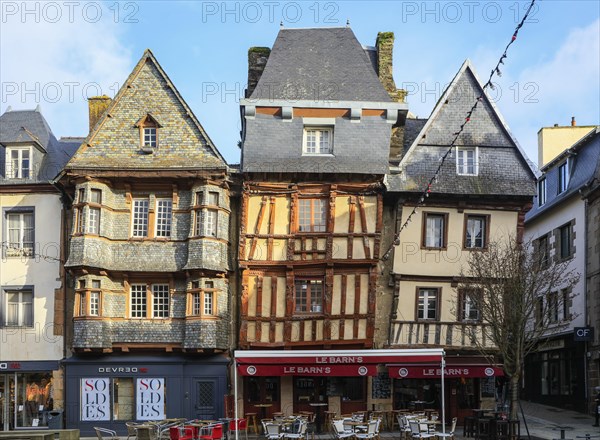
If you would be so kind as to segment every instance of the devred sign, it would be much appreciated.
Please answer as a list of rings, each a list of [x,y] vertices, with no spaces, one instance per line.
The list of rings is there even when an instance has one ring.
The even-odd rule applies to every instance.
[[[504,376],[502,369],[497,367],[470,365],[453,366],[444,368],[444,378],[458,378],[467,377],[476,378],[500,376]],[[393,378],[441,378],[441,368],[433,366],[398,366],[389,368],[389,376]]]
[[[330,364],[326,365],[309,364],[295,365],[283,365],[279,364],[275,365],[268,365],[261,364],[257,365],[238,365],[238,371],[243,376],[293,376],[295,375],[308,376],[374,376],[378,373],[376,365],[360,365],[356,364],[350,365],[334,365]]]

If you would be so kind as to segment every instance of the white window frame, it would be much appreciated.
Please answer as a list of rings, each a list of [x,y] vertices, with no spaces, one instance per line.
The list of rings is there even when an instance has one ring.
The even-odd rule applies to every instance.
[[[146,319],[148,315],[148,286],[145,284],[136,284],[130,284],[130,318],[135,319]]]
[[[473,176],[477,176],[478,174],[479,163],[478,156],[478,147],[462,147],[456,146],[456,170],[458,175]],[[469,152],[473,152],[474,158],[473,156],[472,172],[469,172],[470,166],[467,159],[466,163],[465,160],[469,157],[463,157]]]
[[[425,229],[424,234],[423,247],[433,249],[442,249],[446,247],[446,234],[447,228],[446,224],[449,216],[444,213],[438,212],[427,212],[423,214],[425,216],[424,223],[424,227]],[[441,229],[436,228],[436,222],[432,221],[437,218],[441,219],[440,225]],[[439,234],[440,243],[435,240]]]
[[[463,322],[467,322],[480,321],[481,317],[481,311],[478,302],[481,301],[481,292],[471,289],[465,289],[461,291],[461,304],[461,315],[462,313],[461,319]],[[476,316],[472,317],[471,314],[475,311]]]
[[[546,177],[542,178],[538,181],[538,206],[543,206],[546,202],[546,194],[547,196],[546,187]]]
[[[142,132],[143,140],[142,138],[143,143],[142,146],[144,147],[157,148],[157,136],[158,128],[155,126],[144,126]]]
[[[88,234],[94,234],[99,235],[100,231],[100,225],[101,209],[97,207],[92,207],[88,206],[88,219],[87,223],[86,228]]]
[[[487,247],[487,243],[486,240],[487,236],[488,220],[489,217],[485,215],[471,214],[467,214],[465,220],[466,224],[465,227],[465,248],[470,249],[483,249]],[[480,219],[481,223],[480,238],[481,242],[479,245],[477,242],[478,238],[476,234],[470,233],[472,232],[469,227],[469,221],[475,221]]]
[[[203,293],[203,316],[213,316],[214,314],[214,292],[212,291],[206,291],[204,292]]]
[[[565,192],[568,188],[570,177],[569,161],[568,159],[564,162],[558,166],[558,194]]]
[[[169,318],[170,310],[170,290],[168,284],[151,284],[152,300],[152,317],[155,319],[165,319]]]
[[[205,229],[206,236],[217,237],[218,231],[218,209],[206,209],[205,214],[205,223],[206,231]]]
[[[433,321],[437,321],[439,319],[438,314],[439,313],[438,308],[440,300],[441,289],[433,287],[420,287],[417,291],[417,320]],[[432,318],[428,316],[431,309],[433,309],[435,316]],[[423,316],[421,317],[419,316],[419,312],[422,308]],[[423,294],[422,301],[421,300],[421,296],[422,292]],[[434,295],[430,295],[431,292]],[[433,307],[431,306],[433,303]]]
[[[168,198],[156,198],[155,219],[155,237],[166,238],[170,238],[172,229],[172,199]]]
[[[318,156],[333,156],[334,140],[334,126],[313,126],[305,125],[303,132],[302,153],[303,155]],[[309,141],[309,134],[314,132],[315,136],[315,145],[309,147],[308,143]],[[323,139],[324,133],[328,133],[328,143],[325,151],[321,143]]]
[[[35,245],[35,214],[33,209],[13,211],[5,211],[6,235],[6,251],[5,255],[9,257],[33,257]],[[19,217],[17,230],[18,232],[18,241],[11,241],[11,231],[16,229],[10,227],[10,217],[15,216]],[[32,228],[26,228],[24,218],[25,215],[30,215],[32,219]],[[31,242],[25,242],[24,239],[26,230],[31,230]],[[25,243],[30,244],[30,247],[25,247]]]
[[[4,320],[3,324],[7,327],[33,327],[34,319],[34,302],[35,298],[33,289],[31,286],[26,288],[4,288],[3,291]],[[9,294],[18,294],[17,311],[17,323],[9,322],[9,303],[8,298]],[[27,303],[23,301],[23,293],[27,293],[31,295],[31,302]],[[25,319],[27,311],[25,305],[29,305],[28,319]],[[25,321],[30,320],[30,323]]]
[[[7,147],[6,150],[5,173],[7,179],[32,179],[32,147],[28,146],[29,147]],[[24,150],[28,152],[28,157],[29,167],[25,169],[27,170],[27,174],[25,177],[23,176],[25,168],[23,168],[23,154]],[[16,152],[14,151],[18,152],[17,163],[17,170],[13,169],[12,156],[12,152]]]
[[[149,225],[149,198],[135,198],[132,200],[131,223],[131,236],[137,238],[143,238],[148,237]],[[138,208],[137,205],[139,203],[145,203],[145,207]]]

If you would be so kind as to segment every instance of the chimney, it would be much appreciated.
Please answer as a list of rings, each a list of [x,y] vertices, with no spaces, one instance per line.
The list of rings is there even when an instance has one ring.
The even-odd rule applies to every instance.
[[[376,43],[377,53],[377,73],[380,81],[385,89],[393,100],[397,102],[399,101],[398,92],[393,77],[393,56],[394,34],[393,32],[378,32]]]
[[[91,132],[95,126],[102,115],[108,107],[112,101],[112,99],[105,95],[88,98],[89,118],[89,131]]]
[[[571,126],[574,127],[576,126],[576,121],[574,115],[571,120]]]
[[[251,47],[248,51],[248,81],[245,96],[247,99],[251,96],[258,83],[267,63],[271,50],[269,47]]]

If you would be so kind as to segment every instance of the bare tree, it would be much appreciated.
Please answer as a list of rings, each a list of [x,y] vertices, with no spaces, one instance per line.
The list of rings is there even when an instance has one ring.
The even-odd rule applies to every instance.
[[[502,358],[504,372],[510,381],[510,419],[517,419],[519,385],[526,356],[533,351],[540,342],[568,327],[574,315],[560,317],[560,311],[565,310],[564,306],[570,302],[573,296],[573,288],[579,279],[579,274],[569,267],[569,261],[560,261],[550,257],[546,249],[537,249],[533,242],[519,243],[513,237],[503,242],[492,242],[485,251],[471,252],[466,266],[461,272],[462,280],[461,287],[473,293],[472,298],[476,298],[475,305],[479,310],[482,326],[471,326],[472,340],[479,345],[479,351],[486,356],[497,354]],[[495,350],[491,350],[489,346],[495,346]]]

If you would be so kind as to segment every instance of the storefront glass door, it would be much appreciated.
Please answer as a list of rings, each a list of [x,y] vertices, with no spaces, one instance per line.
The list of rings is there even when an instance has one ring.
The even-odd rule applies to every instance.
[[[14,391],[15,389],[14,374],[6,374],[4,375],[0,375],[0,431],[6,431],[14,428],[15,408],[15,396]]]

